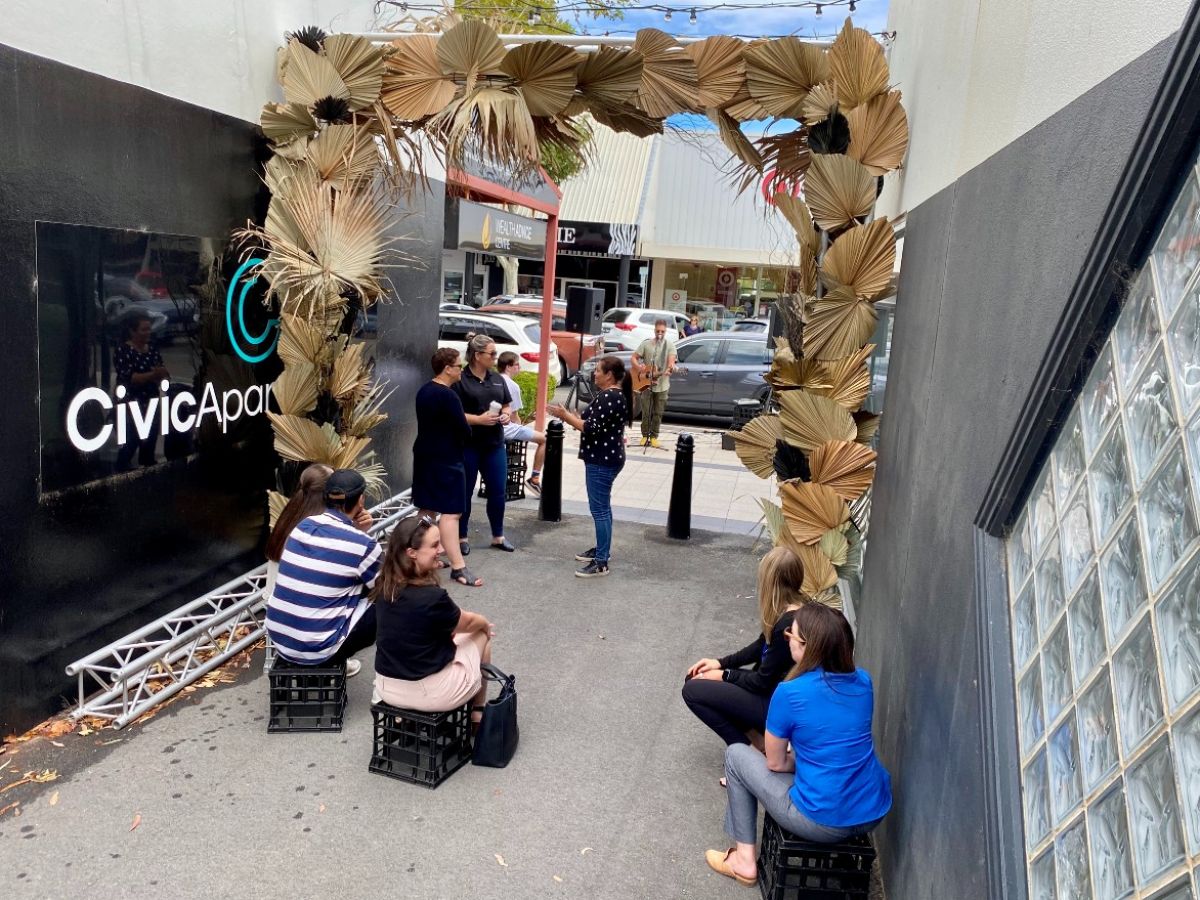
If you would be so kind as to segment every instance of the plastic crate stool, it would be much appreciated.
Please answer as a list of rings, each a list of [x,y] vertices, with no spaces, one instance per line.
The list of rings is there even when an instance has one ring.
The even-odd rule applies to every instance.
[[[394,707],[381,702],[372,705],[374,743],[369,771],[434,789],[471,759],[472,747],[470,728],[470,702],[447,712],[430,713]]]
[[[526,499],[525,479],[527,443],[523,441],[510,441],[506,444],[507,464],[505,502]],[[477,497],[486,498],[486,487],[481,477]]]
[[[760,401],[750,398],[746,398],[733,401],[733,415],[732,430],[740,431],[743,427],[763,412],[763,405]]]
[[[316,666],[298,665],[276,656],[268,673],[270,691],[268,733],[307,732],[341,732],[347,698],[345,662]]]
[[[833,844],[804,841],[782,829],[769,813],[765,816],[757,864],[760,890],[763,900],[864,900],[868,897],[871,869],[876,853],[868,837],[864,835]]]

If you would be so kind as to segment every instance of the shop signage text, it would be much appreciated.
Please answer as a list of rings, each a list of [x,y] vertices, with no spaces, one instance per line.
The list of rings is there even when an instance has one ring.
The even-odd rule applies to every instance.
[[[634,255],[638,234],[638,226],[634,224],[602,223],[579,221],[562,221],[558,229],[558,245],[561,252],[617,257]]]
[[[510,213],[503,210],[463,200],[454,200],[447,203],[446,242],[448,247],[502,255],[538,259],[544,259],[546,240],[546,222]]]

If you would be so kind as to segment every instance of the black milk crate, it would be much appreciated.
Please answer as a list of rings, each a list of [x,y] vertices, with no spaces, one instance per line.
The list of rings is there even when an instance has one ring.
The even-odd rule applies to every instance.
[[[384,703],[372,705],[374,743],[369,771],[434,789],[472,759],[472,746],[470,728],[470,703],[449,711],[433,713],[397,708]]]
[[[853,837],[834,845],[804,841],[783,830],[768,813],[764,817],[763,833],[757,862],[760,890],[763,900],[865,900],[868,896],[872,865],[876,855],[868,836]]]
[[[732,430],[740,430],[747,424],[763,412],[763,404],[759,401],[749,397],[733,401],[733,415]]]
[[[505,446],[508,459],[506,481],[506,502],[524,499],[526,495],[525,480],[527,443],[523,441],[508,441]],[[486,498],[486,486],[481,477],[477,497]]]
[[[347,699],[345,664],[310,666],[297,665],[277,656],[268,674],[270,689],[268,733],[309,732],[341,732]]]

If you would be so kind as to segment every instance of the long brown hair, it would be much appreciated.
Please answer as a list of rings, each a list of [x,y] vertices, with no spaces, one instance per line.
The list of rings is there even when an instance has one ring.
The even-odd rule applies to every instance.
[[[761,629],[765,640],[770,643],[772,630],[788,606],[801,604],[805,598],[801,590],[804,578],[804,568],[799,556],[783,545],[772,548],[764,557],[759,564],[757,589],[759,598]]]
[[[842,612],[817,601],[808,601],[796,611],[792,627],[805,642],[804,653],[801,660],[793,669],[788,677],[793,678],[820,667],[827,673],[851,673],[855,671],[853,654],[854,646],[854,636],[849,624]]]
[[[266,545],[266,555],[269,560],[279,562],[288,537],[297,524],[305,518],[325,512],[326,506],[323,497],[324,488],[329,476],[334,470],[329,466],[321,464],[311,464],[302,472],[297,489],[279,515]]]
[[[400,520],[389,536],[386,550],[378,577],[371,594],[373,600],[393,601],[404,588],[410,585],[438,585],[436,570],[425,574],[418,573],[414,559],[406,553],[406,549],[418,549],[428,530],[435,527],[427,516],[413,516]]]

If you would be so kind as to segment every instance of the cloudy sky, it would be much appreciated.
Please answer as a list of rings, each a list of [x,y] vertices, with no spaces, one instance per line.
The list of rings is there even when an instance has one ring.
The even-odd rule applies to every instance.
[[[714,5],[766,6],[768,0],[726,0],[725,4],[714,0],[634,0],[634,6],[655,5],[673,8],[671,20],[665,22],[663,11],[628,9],[622,21],[593,20],[581,17],[577,27],[590,33],[632,34],[642,27],[654,27],[680,36],[723,34],[756,36],[794,34],[804,37],[830,37],[835,34],[848,14],[847,0],[838,0],[837,5],[826,5],[818,17],[812,7],[797,8],[789,5],[800,0],[785,0],[759,9],[713,9]],[[852,16],[856,25],[873,32],[884,31],[887,20],[887,0],[855,0],[857,9]],[[689,13],[694,7],[697,15],[696,24],[690,24]]]

